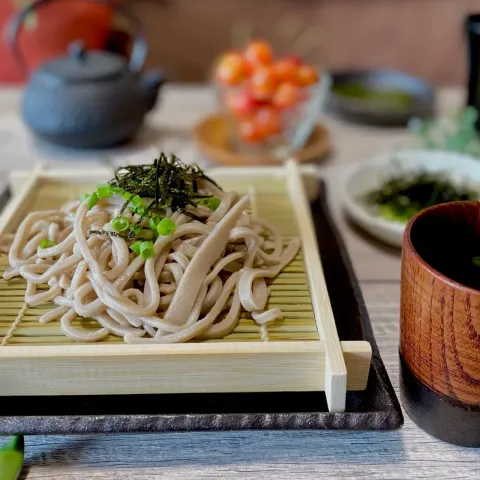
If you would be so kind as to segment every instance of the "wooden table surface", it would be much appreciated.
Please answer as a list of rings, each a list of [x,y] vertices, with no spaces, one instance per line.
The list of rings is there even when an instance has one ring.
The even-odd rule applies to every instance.
[[[30,437],[26,439],[25,467],[21,479],[132,479],[143,480],[160,478],[177,479],[212,479],[216,478],[265,479],[341,478],[362,479],[480,479],[480,451],[452,446],[437,440],[418,429],[407,417],[403,429],[387,432],[282,431],[266,432],[189,433],[134,435],[56,436]],[[331,157],[318,166],[319,173],[328,179],[331,206],[344,237],[365,297],[378,344],[393,385],[398,388],[398,340],[400,255],[398,251],[381,245],[349,225],[341,213],[338,194],[338,182],[347,165],[362,161],[373,155],[409,145],[412,137],[403,129],[383,129],[347,124],[337,119],[326,118],[325,122],[331,130],[335,149]],[[212,92],[204,87],[169,86],[159,108],[150,115],[147,127],[133,148],[153,143],[168,151],[173,151],[186,161],[202,162],[190,140],[190,129],[195,122],[215,107]],[[34,142],[23,127],[18,115],[20,91],[4,88],[0,93],[0,182],[4,183],[8,170],[27,168],[39,159],[56,166],[103,163],[105,154],[70,153]],[[462,90],[452,89],[439,92],[439,109],[444,111],[463,104]],[[109,162],[116,155],[126,152],[109,152]]]

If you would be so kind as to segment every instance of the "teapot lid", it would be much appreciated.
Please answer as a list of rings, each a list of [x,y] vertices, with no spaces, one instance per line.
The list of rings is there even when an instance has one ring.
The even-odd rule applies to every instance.
[[[82,42],[75,42],[69,46],[69,55],[51,61],[45,64],[37,71],[37,75],[41,75],[49,80],[64,84],[91,82],[109,79],[116,77],[125,72],[128,68],[126,60],[121,56],[114,53],[103,51],[86,51]]]

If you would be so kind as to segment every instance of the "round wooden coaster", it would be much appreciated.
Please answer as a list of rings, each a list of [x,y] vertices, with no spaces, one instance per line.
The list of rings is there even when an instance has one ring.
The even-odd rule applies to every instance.
[[[231,145],[231,137],[229,124],[221,114],[217,113],[209,116],[200,121],[194,128],[193,134],[196,142],[202,154],[209,159],[219,164],[227,166],[249,165],[268,165],[281,164],[281,159],[272,155],[248,155],[234,151]],[[323,124],[319,123],[314,127],[311,136],[304,147],[291,155],[299,162],[313,162],[327,155],[331,147],[330,135],[328,130]]]

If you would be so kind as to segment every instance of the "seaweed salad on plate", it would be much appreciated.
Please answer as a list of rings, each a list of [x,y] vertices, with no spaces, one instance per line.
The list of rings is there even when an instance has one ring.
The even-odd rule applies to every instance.
[[[364,196],[364,201],[382,217],[389,220],[405,223],[420,211],[437,204],[455,201],[477,200],[479,196],[477,191],[465,181],[458,182],[452,178],[448,171],[436,172],[429,172],[423,169],[407,170],[400,168],[388,176],[379,187],[371,191]]]

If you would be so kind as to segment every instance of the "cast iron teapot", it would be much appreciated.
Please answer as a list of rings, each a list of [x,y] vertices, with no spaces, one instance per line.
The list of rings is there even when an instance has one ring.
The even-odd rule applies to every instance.
[[[161,72],[151,70],[140,75],[147,53],[147,44],[140,32],[140,24],[135,18],[115,4],[116,8],[133,23],[136,30],[129,64],[122,56],[106,51],[86,51],[81,42],[75,42],[71,45],[67,56],[55,59],[44,64],[30,75],[30,80],[24,95],[22,109],[23,119],[36,135],[53,143],[74,148],[99,148],[110,147],[124,142],[132,138],[140,128],[146,113],[154,107],[160,88],[164,81]],[[51,0],[37,0],[26,7],[12,22],[11,37],[12,48],[22,68],[27,69],[25,61],[18,47],[17,40],[18,33],[27,15],[35,9],[53,1]],[[115,3],[105,0],[90,0],[113,5]]]

